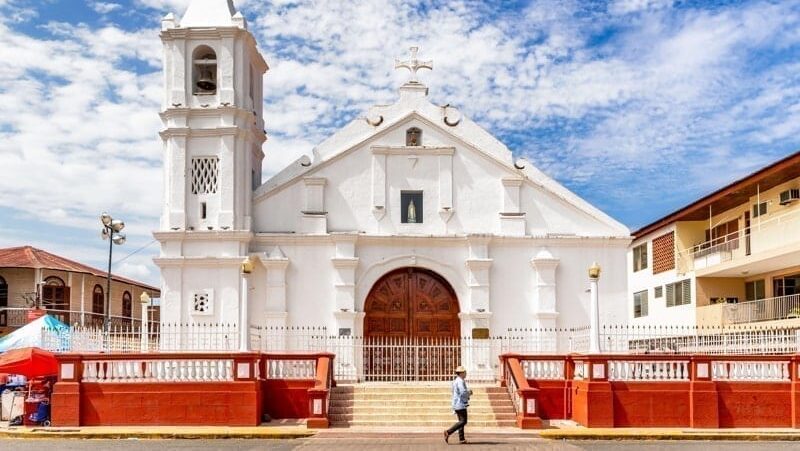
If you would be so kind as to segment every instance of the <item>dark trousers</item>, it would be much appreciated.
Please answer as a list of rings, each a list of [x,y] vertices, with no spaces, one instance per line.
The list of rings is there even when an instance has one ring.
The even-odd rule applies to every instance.
[[[461,409],[455,411],[458,418],[458,422],[453,425],[452,427],[447,430],[448,435],[452,434],[457,430],[459,434],[459,441],[465,441],[464,428],[468,421],[467,409]]]

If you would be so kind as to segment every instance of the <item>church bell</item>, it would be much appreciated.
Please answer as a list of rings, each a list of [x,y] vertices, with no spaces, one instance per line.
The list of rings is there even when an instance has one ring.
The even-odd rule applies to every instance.
[[[196,83],[197,88],[204,91],[214,91],[216,88],[216,84],[214,80],[212,72],[208,69],[203,69],[200,73],[199,78]]]

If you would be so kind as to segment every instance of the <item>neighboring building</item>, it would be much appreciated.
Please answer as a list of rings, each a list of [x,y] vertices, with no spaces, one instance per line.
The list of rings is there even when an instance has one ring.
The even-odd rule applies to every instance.
[[[13,328],[25,325],[28,321],[30,312],[38,307],[69,324],[102,325],[105,311],[105,297],[108,273],[30,246],[0,249],[0,336]],[[159,298],[160,289],[112,274],[110,312],[115,325],[127,325],[138,323],[141,317],[140,295],[146,291],[151,298]]]
[[[768,166],[636,231],[628,253],[629,295],[628,313],[632,324],[686,325],[712,326],[755,323],[762,325],[800,325],[800,151]]]
[[[399,99],[395,104],[373,107],[315,148],[313,159],[302,157],[262,184],[264,129],[262,77],[268,68],[240,13],[227,1],[193,1],[180,23],[172,14],[162,21],[166,82],[162,116],[166,190],[160,229],[154,234],[162,246],[156,262],[163,274],[161,317],[166,322],[195,323],[216,322],[241,324],[240,305],[246,301],[249,324],[257,326],[325,326],[333,334],[375,337],[458,337],[471,335],[476,329],[499,336],[514,328],[583,326],[589,323],[588,267],[596,260],[604,269],[600,286],[602,322],[619,323],[627,320],[622,300],[626,291],[625,257],[630,230],[552,180],[524,159],[515,161],[507,147],[452,106],[431,104],[427,87],[414,77],[399,88]],[[240,264],[248,256],[255,264],[245,292]],[[405,65],[414,72],[430,63],[417,60],[415,48]]]

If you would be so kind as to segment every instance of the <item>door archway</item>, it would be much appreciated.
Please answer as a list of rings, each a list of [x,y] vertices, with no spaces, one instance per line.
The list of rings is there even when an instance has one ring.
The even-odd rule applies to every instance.
[[[364,333],[363,343],[364,379],[368,381],[420,381],[449,380],[452,376],[452,369],[460,363],[460,325],[458,300],[452,287],[439,275],[431,271],[418,268],[401,268],[386,274],[374,284],[365,302]]]
[[[452,287],[440,276],[432,271],[419,268],[400,268],[385,275],[374,284],[365,303],[364,337],[458,338],[460,332],[459,307],[458,300]]]

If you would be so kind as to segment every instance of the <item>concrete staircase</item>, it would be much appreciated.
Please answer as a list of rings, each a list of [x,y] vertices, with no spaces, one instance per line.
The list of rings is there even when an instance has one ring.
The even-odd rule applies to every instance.
[[[331,424],[335,427],[433,427],[446,428],[455,422],[456,418],[451,409],[451,389],[449,383],[434,385],[394,384],[367,384],[336,386],[331,393],[329,410]],[[513,405],[505,388],[493,386],[469,386],[473,391],[469,409],[468,425],[475,427],[512,427],[516,425]]]

